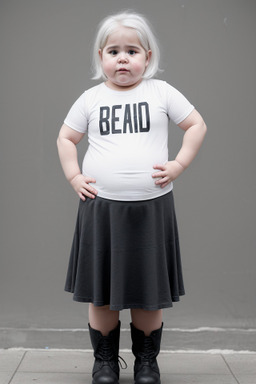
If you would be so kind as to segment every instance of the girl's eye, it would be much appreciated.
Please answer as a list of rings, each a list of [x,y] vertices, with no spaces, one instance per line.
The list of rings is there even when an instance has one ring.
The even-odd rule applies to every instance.
[[[113,50],[109,51],[110,55],[114,56],[117,55],[118,51],[117,53],[117,50]]]
[[[130,54],[132,56],[136,54],[136,51],[133,50],[129,50],[128,54],[129,52],[129,56]]]

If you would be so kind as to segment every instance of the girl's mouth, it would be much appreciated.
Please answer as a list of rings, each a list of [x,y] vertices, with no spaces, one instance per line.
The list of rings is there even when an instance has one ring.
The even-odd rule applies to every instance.
[[[121,68],[117,71],[120,72],[127,72],[129,71],[125,68]]]

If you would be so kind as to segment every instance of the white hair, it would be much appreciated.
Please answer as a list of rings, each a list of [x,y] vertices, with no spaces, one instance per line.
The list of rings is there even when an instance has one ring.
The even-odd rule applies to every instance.
[[[136,30],[140,42],[145,51],[151,50],[152,52],[151,59],[142,77],[146,79],[152,78],[159,70],[160,53],[157,41],[148,22],[144,16],[131,12],[124,12],[109,16],[103,20],[99,26],[99,29],[95,40],[93,54],[93,70],[94,74],[93,79],[97,80],[101,78],[105,80],[107,79],[102,69],[101,60],[99,54],[99,49],[103,49],[105,46],[109,35],[120,26],[122,26]]]

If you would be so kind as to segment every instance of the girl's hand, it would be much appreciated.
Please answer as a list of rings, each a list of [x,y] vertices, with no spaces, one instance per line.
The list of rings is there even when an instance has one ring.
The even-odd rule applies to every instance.
[[[80,198],[84,201],[86,200],[85,196],[90,197],[88,198],[94,199],[97,194],[97,190],[92,187],[89,183],[94,183],[97,181],[96,180],[90,177],[86,177],[81,174],[77,174],[70,182],[72,186],[77,193]]]
[[[161,170],[160,171],[153,174],[151,177],[159,179],[155,181],[155,184],[161,186],[161,188],[165,188],[168,184],[174,180],[185,170],[180,163],[175,160],[174,161],[170,161],[168,162],[164,165],[160,165],[158,164],[153,166],[154,170],[155,169]]]

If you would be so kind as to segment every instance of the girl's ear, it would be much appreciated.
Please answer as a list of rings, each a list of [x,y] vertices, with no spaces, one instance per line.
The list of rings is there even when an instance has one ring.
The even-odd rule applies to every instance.
[[[146,54],[146,65],[147,67],[151,59],[152,55],[152,51],[150,50],[148,50]]]
[[[101,61],[102,59],[102,49],[99,49],[98,53],[100,58]]]

